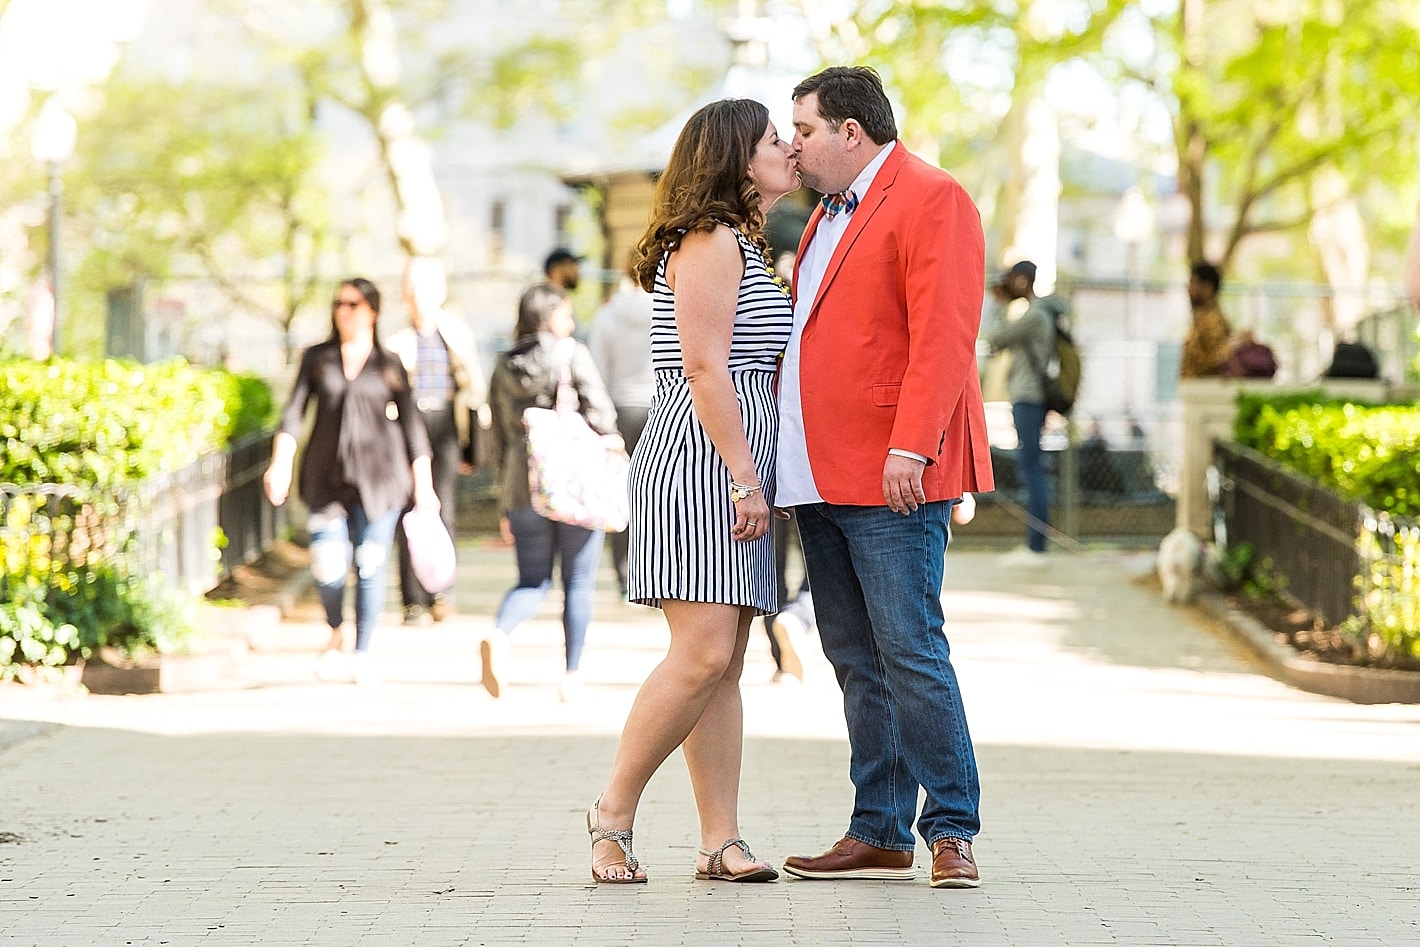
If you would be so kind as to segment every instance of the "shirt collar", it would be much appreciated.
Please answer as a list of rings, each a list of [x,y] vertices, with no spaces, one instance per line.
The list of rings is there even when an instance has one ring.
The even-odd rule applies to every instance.
[[[861,203],[876,177],[878,172],[894,149],[898,146],[898,142],[894,141],[880,151],[860,173],[849,187]]]

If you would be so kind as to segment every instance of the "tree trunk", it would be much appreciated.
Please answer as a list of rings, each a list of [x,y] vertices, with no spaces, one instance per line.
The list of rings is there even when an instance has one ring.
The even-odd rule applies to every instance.
[[[1333,167],[1318,173],[1312,184],[1312,202],[1315,209],[1308,235],[1318,253],[1323,270],[1331,289],[1331,328],[1340,336],[1349,338],[1367,308],[1362,289],[1369,273],[1369,245],[1364,222],[1345,178]]]
[[[349,0],[351,31],[358,47],[366,94],[360,109],[374,130],[397,205],[396,232],[401,245],[410,256],[438,256],[448,241],[448,227],[432,164],[432,149],[416,130],[413,115],[400,96],[398,85],[401,69],[395,27],[388,5],[380,0]]]

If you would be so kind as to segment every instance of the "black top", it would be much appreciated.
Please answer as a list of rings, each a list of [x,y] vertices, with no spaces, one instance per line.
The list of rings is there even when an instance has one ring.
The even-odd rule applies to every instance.
[[[312,512],[358,499],[370,520],[408,503],[412,490],[411,461],[431,454],[427,433],[414,407],[409,381],[400,360],[376,345],[359,374],[351,381],[344,377],[338,339],[316,344],[304,352],[293,390],[282,417],[281,431],[299,439],[309,403],[314,398],[316,405],[315,420],[300,467],[300,496]]]
[[[522,413],[529,407],[553,408],[556,404],[560,369],[565,362],[570,369],[570,382],[578,397],[578,409],[592,429],[602,434],[617,434],[615,408],[588,349],[582,343],[569,339],[561,342],[569,348],[559,357],[558,342],[547,334],[520,338],[510,350],[499,356],[490,383],[489,403],[492,416],[490,435],[490,460],[499,474],[502,511],[529,507],[531,503],[528,473],[528,444]]]

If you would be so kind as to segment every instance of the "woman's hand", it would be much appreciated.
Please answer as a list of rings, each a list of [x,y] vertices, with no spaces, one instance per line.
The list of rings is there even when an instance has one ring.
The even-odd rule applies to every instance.
[[[413,481],[413,497],[415,507],[424,512],[436,513],[440,510],[441,504],[433,485],[431,459],[427,456],[421,456],[413,461],[411,465],[411,473]]]
[[[422,512],[437,514],[441,508],[441,503],[431,483],[427,484],[416,483],[414,491],[414,506]]]
[[[274,437],[272,459],[263,477],[263,483],[267,497],[273,506],[279,507],[285,502],[289,494],[296,450],[296,442],[293,436],[281,430]]]
[[[282,506],[288,497],[292,476],[292,464],[273,461],[268,467],[263,476],[263,483],[267,497],[273,506],[278,507]]]
[[[749,542],[760,538],[769,531],[771,523],[771,513],[761,491],[757,491],[734,503],[736,516],[731,535],[738,541]]]

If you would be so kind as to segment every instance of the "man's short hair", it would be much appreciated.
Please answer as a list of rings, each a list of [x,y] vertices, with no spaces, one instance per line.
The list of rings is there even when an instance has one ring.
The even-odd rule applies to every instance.
[[[855,119],[875,144],[887,144],[897,139],[898,133],[891,107],[878,74],[873,68],[866,66],[833,66],[801,81],[793,90],[792,97],[795,101],[809,94],[816,94],[819,113],[835,131],[848,119]]]
[[[1221,275],[1219,269],[1213,264],[1206,262],[1199,262],[1192,265],[1190,274],[1201,282],[1210,286],[1215,293],[1221,288]]]
[[[557,248],[550,253],[545,260],[544,265],[544,272],[547,273],[555,266],[564,262],[574,262],[579,263],[585,258],[574,254],[568,248]]]
[[[1016,276],[1023,276],[1033,285],[1037,272],[1037,266],[1032,262],[1028,260],[1023,260],[1016,263],[1008,270],[1003,278],[1010,278]]]

